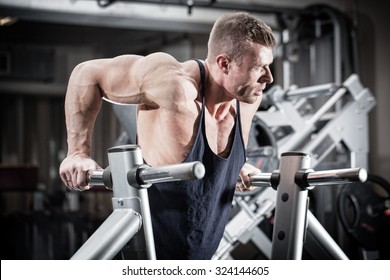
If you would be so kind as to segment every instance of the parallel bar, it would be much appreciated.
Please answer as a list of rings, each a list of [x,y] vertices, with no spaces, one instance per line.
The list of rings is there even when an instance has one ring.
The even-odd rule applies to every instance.
[[[104,182],[103,181],[103,174],[104,170],[96,170],[88,172],[87,177],[87,183],[92,186],[105,186]]]
[[[363,168],[350,168],[346,169],[341,169],[321,171],[316,171],[308,173],[307,178],[307,182],[309,186],[329,185],[336,184],[352,183],[359,182],[365,182],[367,179],[367,171]]]
[[[156,183],[176,181],[183,180],[191,180],[200,179],[204,177],[205,171],[204,165],[200,162],[196,161],[197,162],[184,163],[168,165],[156,167],[151,167],[141,168],[138,175],[138,179],[144,184],[151,184]],[[104,170],[96,170],[88,172],[87,177],[87,181],[89,185],[94,186],[105,186],[104,179]]]
[[[318,171],[308,172],[306,180],[308,186],[314,186],[329,185],[351,183],[360,182],[364,183],[367,179],[367,171],[363,168],[347,168],[345,169],[338,169],[332,170]],[[249,175],[251,181],[251,185],[257,187],[271,187],[271,181],[272,173],[254,173]]]
[[[271,179],[272,173],[254,173],[249,175],[251,183],[251,186],[258,187],[271,187]]]
[[[150,167],[143,169],[139,172],[139,179],[145,184],[152,184],[156,183],[176,181],[183,180],[187,180],[200,179],[204,177],[205,171],[204,165],[200,162],[191,162],[189,163],[185,163],[169,165],[157,167]]]

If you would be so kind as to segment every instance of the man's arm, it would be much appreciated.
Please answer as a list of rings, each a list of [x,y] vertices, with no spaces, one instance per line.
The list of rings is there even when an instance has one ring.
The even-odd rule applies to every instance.
[[[94,66],[93,64],[98,64],[97,60],[95,63],[87,62],[76,66],[71,75],[68,85],[65,101],[65,112],[67,132],[68,150],[68,155],[84,154],[89,156],[91,151],[91,140],[94,124],[102,103],[102,94],[99,87],[99,67]]]
[[[126,101],[130,104],[131,98],[124,98],[136,92],[137,85],[136,80],[132,81],[128,79],[125,75],[131,71],[131,65],[140,58],[136,56],[124,56],[119,58],[94,60],[82,63],[76,66],[70,76],[65,101],[65,114],[66,120],[68,149],[67,156],[62,163],[60,167],[60,174],[61,178],[67,187],[77,190],[89,189],[86,182],[86,171],[91,170],[100,169],[97,163],[90,158],[91,154],[92,138],[93,128],[102,103],[102,97],[110,95],[120,101]]]
[[[116,102],[141,105],[145,108],[155,108],[163,107],[168,108],[179,99],[176,95],[172,94],[174,88],[171,84],[177,82],[170,76],[181,69],[179,63],[171,56],[161,53],[156,53],[145,57],[133,55],[125,55],[116,57],[112,59],[102,59],[85,62],[75,67],[69,79],[65,102],[65,110],[67,131],[68,153],[60,167],[60,176],[67,187],[76,190],[83,190],[88,189],[85,172],[101,168],[90,158],[91,152],[93,127],[102,103],[103,96]]]

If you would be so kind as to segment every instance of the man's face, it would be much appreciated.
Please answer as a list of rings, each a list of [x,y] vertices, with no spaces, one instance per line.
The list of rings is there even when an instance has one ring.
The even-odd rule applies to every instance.
[[[266,47],[257,43],[251,43],[251,48],[252,52],[244,56],[241,63],[239,65],[235,62],[231,62],[231,67],[229,73],[229,91],[236,96],[239,101],[252,104],[256,102],[262,95],[267,83],[272,83],[273,77],[269,67],[273,60],[272,48]]]

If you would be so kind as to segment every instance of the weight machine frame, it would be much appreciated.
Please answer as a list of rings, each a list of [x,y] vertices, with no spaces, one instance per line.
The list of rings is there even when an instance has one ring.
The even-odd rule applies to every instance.
[[[183,180],[199,179],[203,177],[205,173],[203,164],[199,162],[194,162],[162,166],[158,167],[151,167],[143,163],[142,151],[138,145],[124,145],[115,147],[108,149],[109,166],[103,171],[95,171],[89,174],[88,181],[91,186],[105,186],[113,191],[113,197],[112,199],[113,209],[112,213],[71,258],[72,260],[97,259],[111,259],[115,257],[119,251],[123,248],[131,241],[132,258],[141,259],[148,259],[152,260],[156,259],[152,226],[147,189],[153,183]]]
[[[322,85],[285,92],[276,86],[268,97],[274,104],[271,111],[256,113],[270,128],[285,125],[293,125],[293,133],[278,141],[278,148],[282,153],[280,170],[280,178],[287,177],[278,188],[284,193],[292,192],[288,197],[294,197],[293,209],[278,209],[279,193],[268,187],[264,187],[265,182],[272,179],[268,174],[253,174],[252,184],[261,186],[263,191],[248,200],[236,195],[233,202],[242,210],[228,222],[222,241],[213,259],[231,259],[230,253],[239,242],[243,243],[253,240],[268,258],[299,259],[301,256],[304,236],[308,246],[316,252],[316,258],[347,259],[346,255],[307,208],[307,189],[295,183],[295,176],[291,170],[291,165],[296,172],[302,169],[310,170],[307,161],[313,160],[312,166],[316,166],[341,142],[345,143],[351,152],[351,167],[367,166],[368,141],[367,136],[367,114],[375,105],[375,100],[370,91],[362,87],[357,76],[353,75],[338,88],[333,84]],[[138,179],[134,179],[135,174],[142,174],[133,167],[142,167],[142,157],[138,145],[126,145],[109,149],[110,170],[112,185],[123,187],[114,190],[113,204],[114,212],[79,250],[71,259],[102,259],[112,258],[143,227],[143,235],[136,235],[137,252],[147,251],[142,255],[149,259],[155,259],[154,246],[146,188],[141,186]],[[284,243],[274,235],[272,244],[269,239],[257,226],[276,206],[276,212],[295,213],[296,224],[284,232],[293,236],[287,238],[288,242]],[[300,108],[307,97],[332,94],[328,101],[315,113],[309,118],[303,118],[299,113]],[[348,176],[341,180],[334,180],[338,183],[348,181],[362,181],[361,173],[350,176],[351,170],[343,170]],[[318,122],[325,120],[327,124],[317,133],[316,137],[305,143],[306,138],[313,133]],[[107,176],[105,172],[91,175],[92,184],[101,184],[102,178]],[[351,97],[335,112],[329,113],[330,109],[338,105],[348,91]],[[339,173],[333,170],[320,174],[327,179],[325,184],[332,184],[334,177],[329,178],[327,174]],[[284,218],[277,218],[274,232],[280,232],[278,228]],[[107,242],[102,243],[103,233],[108,235]],[[144,181],[145,184],[156,182],[153,173],[151,181]],[[329,145],[325,150],[319,146],[324,142]],[[291,100],[298,97],[302,100],[293,104]],[[285,153],[297,148],[302,152]],[[358,137],[350,137],[351,133],[358,134]],[[277,172],[273,172],[273,180],[277,177]],[[163,180],[169,181],[173,179],[169,176]],[[287,249],[287,253],[276,253]],[[133,155],[134,150],[138,150],[137,155]],[[120,241],[109,244],[116,239]],[[309,173],[319,174],[311,170]]]
[[[132,249],[137,259],[156,259],[150,209],[148,200],[147,189],[153,183],[202,178],[205,173],[203,164],[199,162],[187,163],[157,167],[150,167],[142,163],[142,154],[138,145],[115,146],[108,151],[110,166],[103,171],[96,171],[91,173],[88,180],[90,185],[103,185],[113,190],[113,212],[73,256],[71,260],[90,259],[112,259],[131,239],[132,243]],[[364,169],[350,169],[316,172],[308,168],[310,164],[310,155],[298,152],[291,152],[282,154],[280,170],[270,174],[250,174],[251,182],[254,186],[263,184],[267,184],[277,188],[277,204],[274,235],[272,247],[272,259],[297,259],[301,258],[306,221],[307,217],[312,220],[311,215],[307,216],[307,194],[309,187],[318,184],[329,184],[343,182],[365,181],[367,176]],[[322,244],[330,250],[336,258],[346,259],[346,257],[336,244],[323,233],[320,225],[310,222],[320,236]]]
[[[256,112],[256,116],[261,120],[272,130],[277,133],[277,128],[284,127],[290,127],[292,132],[278,138],[277,148],[280,153],[296,150],[311,155],[311,167],[314,168],[321,164],[342,142],[348,150],[350,163],[348,167],[368,168],[368,114],[376,104],[375,98],[369,90],[363,87],[357,75],[353,73],[341,86],[331,83],[290,90],[284,90],[279,86],[273,86],[264,98],[263,102],[271,105],[268,110]],[[259,191],[254,191],[254,195],[236,195],[233,202],[235,213],[228,222],[222,239],[213,259],[233,259],[232,252],[241,244],[252,242],[266,258],[271,259],[272,243],[270,239],[258,226],[275,209],[277,199],[276,192],[270,188],[260,187]],[[341,258],[340,254],[334,252],[329,248],[335,248],[339,246],[325,246],[321,239],[326,239],[335,244],[332,238],[312,213],[308,211],[308,225],[305,243],[305,248],[315,259],[328,259]],[[308,100],[315,98],[324,98],[328,97],[324,104],[315,112],[307,112]]]

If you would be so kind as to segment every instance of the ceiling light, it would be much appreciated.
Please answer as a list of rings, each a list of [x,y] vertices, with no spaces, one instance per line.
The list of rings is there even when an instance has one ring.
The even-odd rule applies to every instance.
[[[8,16],[4,16],[6,17],[0,17],[0,26],[6,26],[14,24],[17,20],[17,18]]]

